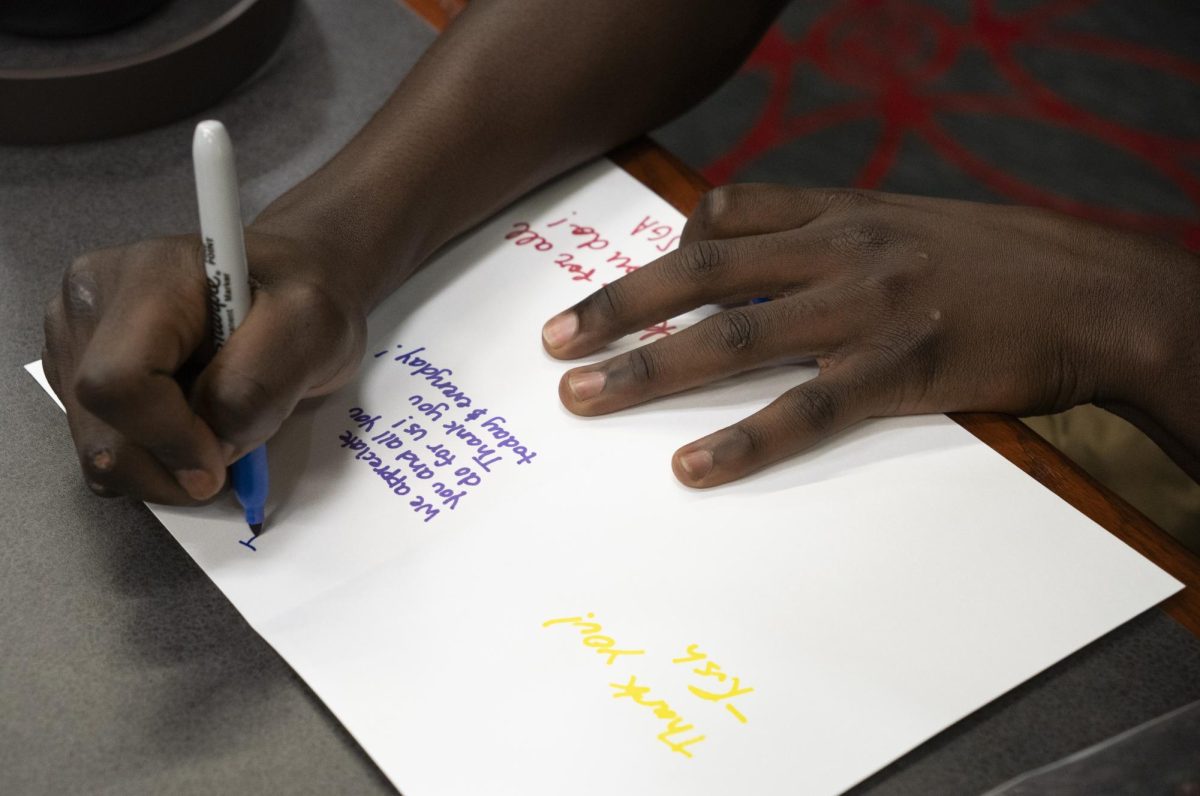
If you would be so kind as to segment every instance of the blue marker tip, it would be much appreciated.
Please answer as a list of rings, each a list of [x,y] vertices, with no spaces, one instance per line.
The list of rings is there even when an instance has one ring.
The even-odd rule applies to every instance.
[[[245,511],[246,521],[255,535],[261,532],[264,519],[264,509],[268,491],[268,478],[267,453],[265,445],[261,445],[231,465],[232,486],[235,494]]]

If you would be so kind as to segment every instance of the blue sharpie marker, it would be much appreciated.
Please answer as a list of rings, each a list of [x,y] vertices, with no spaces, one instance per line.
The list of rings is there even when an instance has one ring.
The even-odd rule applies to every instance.
[[[193,159],[209,298],[209,312],[213,340],[217,349],[224,345],[249,312],[251,299],[235,164],[232,143],[224,126],[219,121],[202,121],[196,128],[193,140]],[[264,444],[232,464],[231,477],[234,492],[244,509],[247,523],[255,535],[262,532],[268,487],[267,455]]]

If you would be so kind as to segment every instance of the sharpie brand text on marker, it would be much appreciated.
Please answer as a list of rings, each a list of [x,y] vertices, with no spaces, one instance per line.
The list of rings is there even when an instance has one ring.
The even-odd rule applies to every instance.
[[[193,139],[193,158],[207,283],[211,334],[217,347],[223,346],[249,313],[251,298],[235,163],[231,140],[221,122],[210,120],[198,124]],[[231,479],[234,491],[245,510],[246,521],[255,535],[262,531],[268,480],[265,444],[232,464]]]

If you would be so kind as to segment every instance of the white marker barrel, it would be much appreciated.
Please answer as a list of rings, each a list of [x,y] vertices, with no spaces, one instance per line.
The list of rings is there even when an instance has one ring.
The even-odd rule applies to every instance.
[[[250,307],[250,294],[235,161],[232,144],[224,125],[218,121],[208,120],[197,125],[193,140],[193,157],[205,267],[208,285],[211,335],[218,347],[225,344],[232,333],[246,317]]]

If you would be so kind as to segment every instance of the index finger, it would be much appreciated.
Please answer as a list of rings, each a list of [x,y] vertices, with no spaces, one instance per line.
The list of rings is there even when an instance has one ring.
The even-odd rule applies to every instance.
[[[811,286],[822,278],[831,263],[829,253],[821,249],[820,240],[801,229],[766,235],[725,240],[700,240],[680,248],[594,292],[573,307],[549,320],[543,328],[543,341],[547,352],[559,359],[582,357],[625,335],[705,304],[722,302],[739,303],[760,296],[791,292]]]
[[[704,194],[696,208],[687,220],[681,236],[681,244],[686,246],[699,240],[713,240],[760,235],[803,226],[813,221],[828,209],[843,192],[823,189],[809,189],[771,183],[743,183],[716,187]]]

